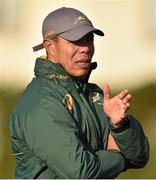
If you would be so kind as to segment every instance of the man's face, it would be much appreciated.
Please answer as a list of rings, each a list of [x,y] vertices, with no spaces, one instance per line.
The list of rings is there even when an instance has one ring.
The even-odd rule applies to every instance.
[[[78,40],[79,41],[71,42],[66,40],[61,37],[59,37],[57,43],[55,43],[55,62],[61,64],[64,68],[71,76],[76,77],[82,77],[86,75],[87,74],[91,64],[92,57],[94,53],[94,35],[91,33]]]

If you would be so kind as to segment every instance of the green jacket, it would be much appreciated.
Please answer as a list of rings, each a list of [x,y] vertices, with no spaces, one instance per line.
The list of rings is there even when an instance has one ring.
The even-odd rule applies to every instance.
[[[35,76],[36,76],[28,86],[19,102],[11,114],[9,124],[12,143],[13,153],[16,159],[15,178],[94,178],[114,178],[122,172],[130,168],[139,168],[145,166],[149,157],[149,148],[148,141],[139,122],[130,116],[127,116],[127,122],[117,129],[112,128],[106,115],[103,111],[103,97],[102,90],[96,85],[87,82],[87,78],[81,82],[77,82],[72,79],[59,64],[55,64],[50,61],[39,58],[36,60],[35,71]],[[106,150],[108,135],[110,131],[115,139],[121,151],[121,152]]]

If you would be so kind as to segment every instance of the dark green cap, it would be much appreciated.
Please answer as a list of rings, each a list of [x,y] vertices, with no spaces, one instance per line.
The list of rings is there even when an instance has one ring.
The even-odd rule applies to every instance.
[[[47,15],[43,22],[42,29],[42,31],[43,39],[47,39],[45,38],[51,39],[59,35],[60,36],[69,41],[76,41],[80,39],[90,32],[92,32],[98,35],[103,36],[104,36],[104,34],[101,30],[94,28],[93,24],[91,22],[88,18],[88,17],[78,10],[71,8],[62,7],[62,8],[56,10]],[[33,47],[33,51],[37,51],[43,48],[43,44],[39,44],[39,45]]]

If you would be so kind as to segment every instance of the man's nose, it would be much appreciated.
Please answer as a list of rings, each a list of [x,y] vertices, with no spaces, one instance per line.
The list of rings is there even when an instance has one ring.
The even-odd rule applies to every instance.
[[[81,53],[88,53],[94,51],[94,45],[91,43],[86,42],[88,41],[83,41],[83,42],[79,48]]]
[[[84,45],[79,48],[81,54],[82,53],[87,53],[91,51],[91,47],[90,46],[86,44],[87,45]]]

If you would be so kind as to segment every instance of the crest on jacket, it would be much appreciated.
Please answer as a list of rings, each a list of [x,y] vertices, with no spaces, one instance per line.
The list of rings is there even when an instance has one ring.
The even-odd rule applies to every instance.
[[[68,93],[64,95],[63,103],[66,104],[67,109],[70,111],[72,111],[73,105],[73,101],[72,96]]]
[[[95,92],[93,96],[92,95],[92,99],[93,103],[97,102],[97,104],[102,105],[103,105],[103,103],[101,99],[100,94],[99,92]]]

